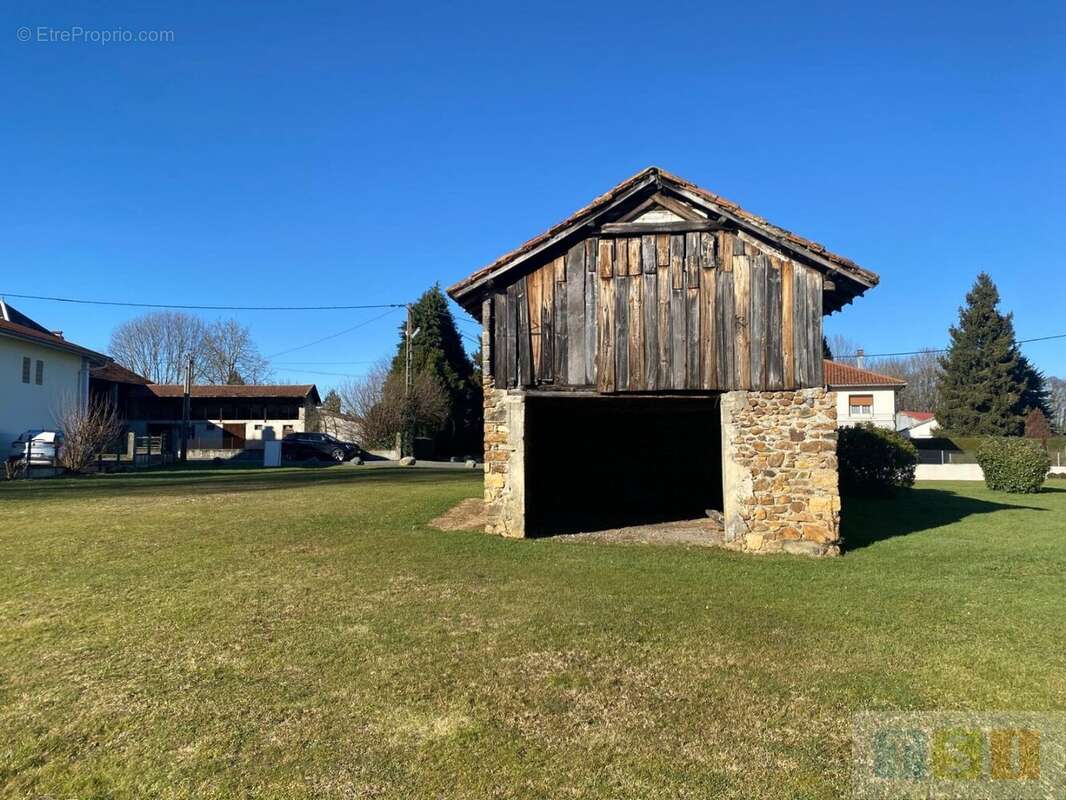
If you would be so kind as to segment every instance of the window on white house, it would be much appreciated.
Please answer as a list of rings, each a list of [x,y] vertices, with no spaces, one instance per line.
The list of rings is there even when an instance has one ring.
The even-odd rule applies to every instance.
[[[873,408],[873,395],[849,395],[849,415],[854,417],[857,416],[871,416]]]
[[[44,367],[44,362],[41,360],[36,360],[36,368],[35,381],[36,385],[43,385]]]
[[[23,357],[22,364],[22,382],[28,384],[30,383],[31,367],[31,359],[28,357]]]

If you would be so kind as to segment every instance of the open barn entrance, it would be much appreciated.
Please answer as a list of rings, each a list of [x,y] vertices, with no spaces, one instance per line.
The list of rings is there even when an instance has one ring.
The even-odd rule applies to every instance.
[[[527,534],[536,536],[705,518],[708,509],[722,510],[722,464],[719,397],[715,396],[681,397],[526,396],[525,479]]]

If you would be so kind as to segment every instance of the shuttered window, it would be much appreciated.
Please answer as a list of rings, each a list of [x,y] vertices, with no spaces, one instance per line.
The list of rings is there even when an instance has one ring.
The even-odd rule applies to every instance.
[[[36,385],[43,385],[44,367],[44,362],[41,360],[36,360],[36,368],[35,381]]]
[[[27,384],[30,383],[31,367],[31,359],[28,357],[23,357],[22,364],[22,382]]]
[[[863,416],[872,415],[873,403],[873,395],[849,395],[849,414],[852,416]]]

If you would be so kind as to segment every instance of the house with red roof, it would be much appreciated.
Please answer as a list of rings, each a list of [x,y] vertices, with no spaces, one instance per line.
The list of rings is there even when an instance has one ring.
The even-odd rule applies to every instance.
[[[907,385],[901,379],[851,365],[825,360],[823,370],[826,388],[836,393],[837,421],[839,426],[851,426],[862,423],[868,423],[893,430],[897,430],[897,394]]]

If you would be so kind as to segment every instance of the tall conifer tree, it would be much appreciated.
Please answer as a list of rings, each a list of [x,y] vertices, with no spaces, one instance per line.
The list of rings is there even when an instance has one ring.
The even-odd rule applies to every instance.
[[[959,324],[950,328],[951,345],[948,351],[940,360],[943,371],[936,414],[939,425],[949,432],[961,434],[1016,435],[1021,432],[1022,419],[1017,409],[1026,387],[1021,375],[1023,369],[1014,333],[1012,314],[1003,314],[998,311],[999,293],[989,275],[982,272],[966,297],[966,305],[959,310]]]

